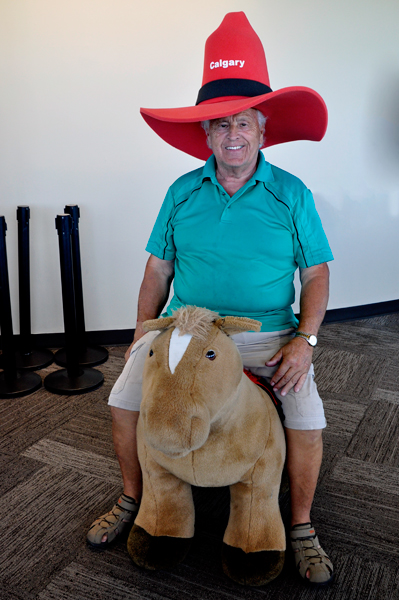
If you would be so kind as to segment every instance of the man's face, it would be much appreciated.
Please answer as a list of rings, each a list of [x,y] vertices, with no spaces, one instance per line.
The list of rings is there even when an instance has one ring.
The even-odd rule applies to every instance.
[[[256,164],[259,147],[263,142],[263,130],[260,129],[256,112],[253,108],[237,114],[223,118],[211,120],[208,135],[207,133],[208,144],[215,156],[218,166],[228,168],[246,167],[253,168]]]

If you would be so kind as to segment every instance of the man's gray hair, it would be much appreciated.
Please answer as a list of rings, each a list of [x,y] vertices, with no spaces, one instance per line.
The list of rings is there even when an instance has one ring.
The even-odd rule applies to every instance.
[[[266,123],[267,117],[263,115],[263,113],[257,109],[252,109],[256,111],[259,127],[262,131],[263,130],[265,129],[265,125]],[[210,121],[211,120],[206,120],[201,122],[201,125],[207,134],[209,133]]]

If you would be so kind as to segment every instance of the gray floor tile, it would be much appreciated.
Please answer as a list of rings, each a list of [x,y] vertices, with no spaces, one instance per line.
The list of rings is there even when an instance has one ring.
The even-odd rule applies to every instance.
[[[5,585],[12,585],[28,591],[40,590],[46,581],[60,565],[72,558],[76,549],[82,542],[82,523],[87,523],[87,515],[97,505],[103,504],[104,498],[108,498],[108,503],[117,493],[117,487],[92,477],[86,477],[77,472],[55,467],[45,466],[31,477],[0,498],[3,529],[7,534],[0,537],[0,554],[2,558],[2,580]]]
[[[376,361],[375,357],[364,354],[350,352],[346,350],[323,349],[319,354],[315,362],[315,379],[321,396],[326,392],[337,394],[344,393],[357,397],[360,404],[368,403],[374,390],[381,379],[386,369],[386,365],[384,361]],[[343,343],[342,347],[346,347]]]
[[[342,457],[335,466],[331,475],[332,480],[346,484],[375,488],[376,493],[383,492],[394,496],[398,496],[398,509],[399,507],[399,468],[394,469],[390,466],[383,466],[376,464],[371,465],[361,460],[346,457]]]
[[[318,337],[320,346],[334,348],[339,350],[345,348],[346,351],[354,353],[365,354],[371,353],[375,356],[386,357],[390,357],[397,351],[398,337],[398,332],[385,329],[381,330],[366,326],[350,327],[344,323],[338,323],[334,324],[329,324],[321,328]]]
[[[363,419],[348,446],[346,453],[348,457],[358,459],[370,463],[376,463],[398,468],[399,466],[399,404],[376,399],[368,407]]]
[[[104,457],[114,458],[115,454],[113,445],[111,429],[111,418],[108,409],[106,414],[99,412],[95,415],[86,413],[86,411],[67,422],[59,428],[54,430],[49,434],[48,439],[69,445],[81,450],[86,450]]]
[[[366,405],[357,403],[345,402],[337,398],[338,394],[333,394],[326,393],[322,394],[328,428],[329,432],[345,436],[349,438],[353,435],[363,417],[367,407]]]
[[[34,445],[30,447],[21,454],[21,455],[50,465],[73,470],[80,474],[110,482],[117,485],[121,485],[121,479],[117,459],[105,457],[89,451],[75,448],[70,445],[47,439],[42,439]]]

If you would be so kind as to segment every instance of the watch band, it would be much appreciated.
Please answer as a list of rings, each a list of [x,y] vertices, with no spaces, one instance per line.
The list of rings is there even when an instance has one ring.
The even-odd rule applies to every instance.
[[[307,334],[301,331],[296,331],[295,336],[304,338],[308,343],[310,346],[315,347],[317,344],[317,338],[315,335],[311,334]]]

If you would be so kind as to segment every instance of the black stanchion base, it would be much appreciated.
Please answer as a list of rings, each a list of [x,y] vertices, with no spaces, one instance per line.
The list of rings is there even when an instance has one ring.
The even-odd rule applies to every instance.
[[[44,380],[44,387],[49,391],[53,393],[65,395],[80,394],[95,390],[102,385],[104,381],[104,377],[102,373],[94,369],[86,368],[82,368],[80,374],[76,376],[69,376],[68,371],[65,369],[55,371],[46,376]]]
[[[100,346],[89,346],[79,352],[78,353],[78,364],[83,367],[90,367],[98,365],[103,363],[107,361],[109,355],[108,351],[104,348]],[[64,347],[55,353],[55,361],[59,366],[66,367],[66,351]]]
[[[16,351],[16,363],[17,369],[24,370],[39,370],[44,368],[50,365],[54,362],[54,354],[50,350],[42,349],[35,349],[28,353],[24,353],[21,351]]]
[[[35,373],[17,373],[16,377],[10,380],[6,378],[5,372],[0,372],[0,398],[15,398],[27,395],[36,391],[42,386],[42,381],[40,376]]]

